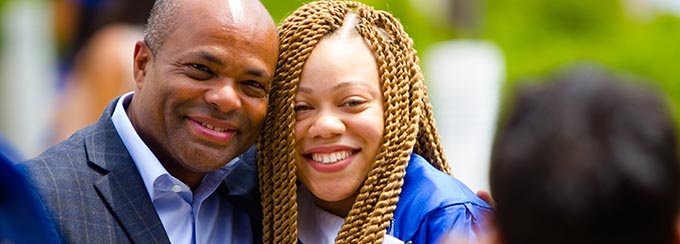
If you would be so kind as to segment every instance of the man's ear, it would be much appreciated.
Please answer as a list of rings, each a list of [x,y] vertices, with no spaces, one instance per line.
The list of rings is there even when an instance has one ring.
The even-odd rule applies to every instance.
[[[148,70],[148,65],[151,64],[153,56],[150,49],[143,40],[141,40],[136,42],[134,50],[133,71],[134,78],[136,85],[137,89],[141,89],[144,79],[147,74]]]

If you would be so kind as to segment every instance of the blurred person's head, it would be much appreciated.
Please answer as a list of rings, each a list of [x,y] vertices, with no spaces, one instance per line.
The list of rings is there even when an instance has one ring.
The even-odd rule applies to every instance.
[[[136,131],[171,175],[175,176],[191,187],[197,186],[205,174],[223,167],[254,144],[264,121],[268,98],[268,93],[274,74],[278,50],[278,40],[274,22],[264,6],[256,0],[158,0],[152,10],[144,41],[138,41],[135,47],[134,72],[136,88],[127,112]]]
[[[99,7],[95,13],[93,26],[97,29],[110,24],[121,23],[135,25],[144,25],[149,17],[149,13],[155,2],[154,0],[108,0]]]
[[[680,168],[673,122],[666,107],[659,96],[651,90],[627,83],[620,77],[592,68],[588,69],[572,69],[554,76],[545,84],[528,87],[519,90],[506,120],[501,124],[493,150],[490,173],[491,192],[496,202],[496,214],[500,237],[507,244],[567,243],[672,243],[675,239],[680,189]]]
[[[60,42],[59,45],[63,45],[63,54],[66,62],[71,62],[79,51],[86,46],[100,29],[112,24],[124,24],[142,26],[146,23],[151,9],[154,4],[155,0],[93,0],[89,1],[62,1],[67,3],[58,2],[55,8],[57,20],[55,20],[56,35]]]

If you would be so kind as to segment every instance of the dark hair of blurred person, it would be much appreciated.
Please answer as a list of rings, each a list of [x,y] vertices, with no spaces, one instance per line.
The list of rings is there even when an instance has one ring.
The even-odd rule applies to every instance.
[[[522,88],[518,93],[511,111],[499,130],[493,150],[490,173],[491,190],[496,202],[496,220],[502,242],[507,244],[560,243],[672,243],[676,241],[680,185],[680,169],[673,122],[663,101],[655,91],[628,82],[626,78],[595,68],[581,67],[567,70],[552,77],[547,84]]]

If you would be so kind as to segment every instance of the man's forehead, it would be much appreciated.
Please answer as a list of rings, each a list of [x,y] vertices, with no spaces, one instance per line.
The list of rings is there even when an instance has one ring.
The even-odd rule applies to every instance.
[[[228,11],[227,16],[230,16],[232,24],[233,23],[239,23],[245,21],[245,16],[247,16],[246,11],[247,11],[245,6],[243,0],[235,0],[233,1],[226,1],[225,6],[225,11]],[[244,0],[247,1],[249,0]]]
[[[237,28],[247,26],[263,28],[271,27],[275,29],[275,24],[269,13],[263,5],[257,0],[193,0],[193,2],[188,4],[184,4],[186,17],[194,21],[202,22],[207,20],[207,18],[213,18],[225,26],[233,26]]]

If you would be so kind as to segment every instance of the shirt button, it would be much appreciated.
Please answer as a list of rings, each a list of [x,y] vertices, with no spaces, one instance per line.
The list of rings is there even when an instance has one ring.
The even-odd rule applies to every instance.
[[[179,185],[173,185],[171,188],[172,191],[176,193],[178,193],[182,191],[182,187]]]

